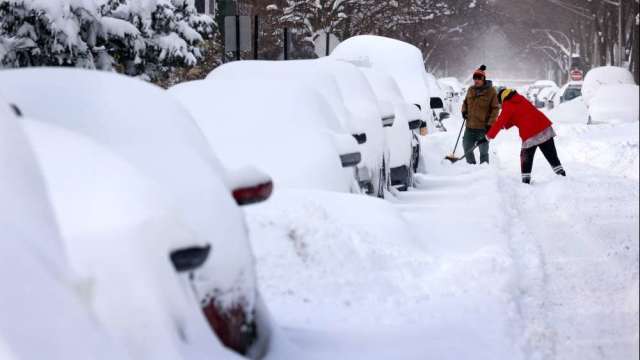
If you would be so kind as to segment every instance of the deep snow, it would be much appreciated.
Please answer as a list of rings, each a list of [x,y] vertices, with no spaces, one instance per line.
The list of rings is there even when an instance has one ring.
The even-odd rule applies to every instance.
[[[556,177],[540,153],[536,159],[531,187],[519,183],[519,139],[515,131],[506,131],[491,145],[492,165],[469,166],[462,162],[452,165],[441,159],[451,151],[461,119],[447,119],[450,131],[425,137],[423,147],[428,173],[417,177],[418,189],[398,195],[389,202],[352,195],[315,192],[278,192],[270,202],[247,210],[261,291],[282,331],[276,336],[278,345],[269,359],[510,359],[638,359],[638,129],[638,122],[589,126],[577,118],[583,115],[575,104],[573,110],[564,111],[565,116],[555,115],[558,151],[570,177]]]

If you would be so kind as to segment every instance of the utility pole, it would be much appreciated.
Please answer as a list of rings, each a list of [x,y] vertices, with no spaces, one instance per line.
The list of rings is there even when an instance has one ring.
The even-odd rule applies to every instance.
[[[623,43],[624,39],[623,18],[623,7],[622,0],[618,0],[618,3],[611,0],[602,0],[606,3],[618,7],[618,55],[616,61],[616,65],[622,67],[623,65],[624,57],[623,53],[624,51],[624,47]]]
[[[623,26],[623,7],[622,0],[619,0],[618,7],[618,38],[619,52],[618,50],[619,58],[619,66],[621,67],[623,66],[624,58],[624,47],[623,43],[624,39]]]

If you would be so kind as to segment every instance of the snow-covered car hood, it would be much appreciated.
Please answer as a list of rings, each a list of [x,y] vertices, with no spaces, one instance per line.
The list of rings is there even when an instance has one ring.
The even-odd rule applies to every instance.
[[[254,265],[243,216],[224,181],[224,171],[212,153],[204,137],[187,112],[164,90],[139,80],[111,73],[74,69],[52,68],[34,68],[0,71],[1,92],[19,107],[26,116],[85,135],[126,161],[155,183],[171,204],[179,213],[198,243],[211,243],[213,249],[202,271],[208,275],[198,278],[203,288],[233,297],[233,295],[252,298],[255,291]]]

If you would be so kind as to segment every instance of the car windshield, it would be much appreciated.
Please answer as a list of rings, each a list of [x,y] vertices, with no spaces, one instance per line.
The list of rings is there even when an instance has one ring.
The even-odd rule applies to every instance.
[[[564,101],[568,101],[576,98],[581,96],[582,95],[580,87],[568,87],[565,92],[564,95]]]

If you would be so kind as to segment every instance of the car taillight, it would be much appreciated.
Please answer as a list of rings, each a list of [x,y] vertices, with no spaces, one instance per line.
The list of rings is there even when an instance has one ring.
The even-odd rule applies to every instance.
[[[268,182],[249,187],[245,187],[233,190],[232,194],[237,204],[241,206],[246,205],[258,203],[267,200],[270,196],[273,190],[273,181]]]
[[[214,299],[209,299],[202,304],[202,309],[207,320],[211,328],[215,333],[219,340],[228,348],[233,350],[242,355],[246,355],[257,338],[257,326],[253,314],[248,314],[244,307],[238,304],[225,309],[217,305]]]

